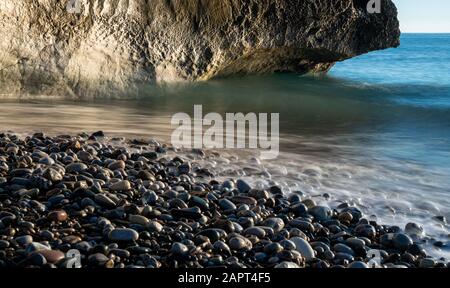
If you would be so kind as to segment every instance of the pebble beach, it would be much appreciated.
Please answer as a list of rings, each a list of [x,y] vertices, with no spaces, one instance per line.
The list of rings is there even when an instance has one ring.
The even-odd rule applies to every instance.
[[[357,207],[344,202],[335,209],[319,205],[308,195],[300,191],[287,193],[277,185],[260,189],[239,178],[223,180],[216,178],[213,171],[195,164],[195,160],[217,156],[202,150],[182,151],[155,141],[106,138],[102,131],[93,134],[65,135],[51,137],[41,133],[25,136],[6,133],[0,134],[0,267],[69,268],[73,262],[71,251],[79,251],[79,268],[193,268],[216,267],[239,268],[367,268],[375,266],[381,268],[441,268],[450,267],[446,260],[429,257],[422,246],[423,227],[411,222],[404,227],[384,225],[368,219]]]

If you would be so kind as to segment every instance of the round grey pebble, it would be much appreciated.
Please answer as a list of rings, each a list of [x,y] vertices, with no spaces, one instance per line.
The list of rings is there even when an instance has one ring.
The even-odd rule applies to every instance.
[[[138,240],[139,236],[139,235],[135,230],[127,228],[119,228],[111,231],[108,236],[110,240],[115,241],[122,241],[127,242],[134,241]]]
[[[399,233],[395,234],[392,240],[392,242],[395,248],[399,249],[401,251],[406,251],[413,243],[412,239],[407,235],[403,233]]]
[[[360,261],[355,261],[351,263],[348,266],[348,268],[357,269],[366,269],[370,267],[365,263]]]
[[[67,165],[65,168],[67,173],[80,173],[88,169],[88,166],[86,164],[82,163],[74,163]]]
[[[170,252],[176,255],[184,255],[188,253],[188,251],[189,251],[187,246],[181,243],[178,242],[174,243],[173,242]]]

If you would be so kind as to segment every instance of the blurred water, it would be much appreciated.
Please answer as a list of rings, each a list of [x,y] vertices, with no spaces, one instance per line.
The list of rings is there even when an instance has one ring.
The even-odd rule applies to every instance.
[[[337,64],[327,77],[302,76],[287,74],[230,78],[192,84],[176,84],[160,87],[142,87],[141,98],[129,99],[121,95],[114,95],[115,100],[66,101],[42,98],[31,100],[0,100],[0,131],[11,130],[22,133],[41,131],[51,134],[90,132],[102,130],[112,135],[158,139],[168,141],[173,130],[169,120],[175,112],[192,113],[194,104],[202,104],[204,112],[233,112],[280,113],[281,153],[279,159],[258,164],[244,151],[231,151],[240,158],[230,157],[231,161],[206,163],[224,177],[240,175],[257,184],[267,184],[268,179],[281,185],[287,190],[301,190],[310,195],[331,194],[331,201],[317,197],[317,201],[333,206],[342,201],[353,201],[369,215],[375,214],[380,221],[400,225],[413,221],[423,224],[429,236],[447,242],[450,231],[447,226],[432,220],[432,216],[443,215],[450,219],[450,34],[405,34],[400,48],[376,52]],[[432,250],[435,255],[450,256],[449,251]]]

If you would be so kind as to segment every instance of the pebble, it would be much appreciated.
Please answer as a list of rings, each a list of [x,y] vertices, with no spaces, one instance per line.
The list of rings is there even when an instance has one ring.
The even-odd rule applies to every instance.
[[[298,237],[294,237],[290,239],[296,246],[296,250],[308,261],[309,261],[315,258],[315,254],[313,249],[309,243],[305,240],[302,238]]]
[[[305,215],[308,211],[308,209],[306,205],[302,203],[298,203],[294,205],[289,209],[297,216]]]
[[[229,247],[233,250],[237,251],[242,250],[248,250],[252,249],[252,242],[246,238],[241,236],[239,237],[234,237],[229,240]]]
[[[88,152],[82,150],[77,153],[77,156],[81,161],[86,162],[90,162],[94,159],[92,155]]]
[[[39,252],[34,252],[37,253],[38,253],[45,257],[46,261],[50,263],[56,263],[61,260],[65,258],[65,254],[62,252],[58,250],[39,250]]]
[[[433,217],[432,218],[432,219],[438,222],[443,224],[447,224],[447,220],[446,220],[445,216],[435,216]]]
[[[118,228],[111,231],[108,236],[110,240],[115,241],[120,241],[127,242],[134,241],[138,240],[139,236],[139,235],[136,231],[132,229],[122,228]]]
[[[342,264],[346,262],[350,262],[354,261],[354,257],[350,254],[340,252],[335,254],[335,259],[333,260],[337,263],[341,263]]]
[[[340,253],[345,253],[350,255],[355,256],[355,251],[354,253],[353,249],[346,245],[341,243],[339,243],[333,246],[333,251],[337,253],[342,252]]]
[[[408,252],[412,254],[412,255],[419,256],[425,256],[426,254],[423,248],[419,245],[415,243],[408,249]]]
[[[265,190],[261,190],[251,189],[248,193],[249,196],[259,200],[260,199],[268,199],[270,198],[270,194],[266,191]]]
[[[30,253],[43,250],[51,250],[51,247],[48,246],[38,242],[33,242],[28,244],[25,250],[28,253]]]
[[[276,265],[275,266],[274,268],[290,269],[294,269],[299,268],[301,267],[297,264],[293,262],[289,262],[286,261],[282,262]]]
[[[151,172],[144,170],[142,170],[138,172],[137,177],[138,179],[145,180],[153,180],[155,179],[154,175],[150,173]]]
[[[405,251],[409,249],[413,243],[412,239],[407,235],[402,233],[398,233],[396,234],[395,234],[392,240],[394,247],[402,251]]]
[[[281,240],[279,243],[283,248],[285,250],[296,250],[296,246],[294,242],[290,240],[284,239],[285,240]]]
[[[424,232],[424,231],[423,227],[415,223],[407,223],[405,227],[405,233],[406,233],[412,236],[414,235],[419,237],[423,236]]]
[[[249,227],[243,231],[243,235],[253,235],[259,238],[263,238],[267,235],[266,234],[265,230],[259,227]]]
[[[177,255],[183,255],[187,254],[189,250],[187,246],[181,243],[177,242],[173,244],[170,251],[174,254]]]
[[[193,208],[175,209],[171,210],[171,214],[175,217],[179,218],[196,219],[200,219],[202,216],[202,212],[200,208],[196,207],[191,207]]]
[[[33,237],[29,235],[26,235],[22,236],[15,238],[15,240],[19,245],[24,246],[25,246],[33,242]]]
[[[276,233],[280,231],[284,228],[285,225],[283,219],[274,217],[270,218],[269,218],[264,221],[263,224],[265,226],[271,227]]]
[[[289,222],[290,227],[291,226],[297,228],[304,232],[314,233],[315,229],[315,227],[310,222],[299,219],[294,219]]]
[[[436,261],[432,259],[428,258],[425,258],[421,260],[419,266],[421,268],[431,268],[435,267],[436,263]]]
[[[51,158],[47,156],[48,157],[44,157],[39,160],[39,163],[45,165],[51,165],[55,164],[55,161]]]
[[[122,249],[112,249],[108,252],[111,254],[113,254],[123,259],[129,258],[131,255],[131,254],[128,250]]]
[[[161,232],[163,229],[163,225],[156,221],[149,221],[147,225],[147,229],[150,231]]]
[[[219,206],[224,210],[236,210],[237,207],[236,206],[234,203],[227,199],[220,199],[218,202]]]
[[[48,218],[49,220],[57,222],[63,222],[67,220],[68,218],[68,216],[66,212],[62,210],[58,210],[60,211],[54,211],[49,213]]]
[[[245,181],[241,179],[238,179],[236,182],[236,186],[238,190],[242,193],[246,193],[250,191],[251,190],[251,186]]]
[[[347,212],[344,212],[340,213],[338,217],[339,221],[346,223],[351,223],[353,219],[353,217],[351,213]]]
[[[345,243],[349,246],[353,248],[354,249],[363,249],[365,246],[365,241],[361,239],[352,237],[353,238],[350,238],[346,239]]]
[[[82,163],[73,163],[66,166],[65,169],[67,173],[79,173],[83,172],[88,169],[88,166],[86,164]]]
[[[330,219],[332,215],[332,211],[330,208],[323,206],[315,206],[309,209],[309,213],[318,221],[324,221]]]
[[[46,265],[47,263],[47,259],[40,253],[33,253],[28,257],[28,261],[33,265],[40,266],[40,267]]]
[[[184,174],[188,174],[191,170],[191,165],[188,163],[183,163],[178,166],[178,169],[179,173]]]
[[[153,191],[148,192],[147,190],[142,196],[142,200],[144,204],[156,204],[159,198],[157,194]]]
[[[128,180],[124,180],[115,183],[110,186],[110,190],[113,191],[117,191],[115,192],[122,191],[126,191],[131,190],[131,184]]]
[[[183,200],[178,198],[173,198],[175,199],[170,199],[168,202],[170,208],[177,208],[181,209],[188,208],[188,206]]]
[[[205,236],[209,239],[211,243],[213,243],[219,240],[227,235],[227,234],[224,230],[217,228],[209,228],[199,232],[197,235],[201,235]]]
[[[348,266],[348,268],[357,269],[366,269],[370,267],[365,263],[360,261],[355,261],[351,263]]]
[[[0,249],[4,249],[9,247],[10,243],[6,240],[0,240]]]
[[[356,207],[346,207],[341,211],[342,215],[344,213],[350,213],[352,216],[352,221],[354,222],[358,222],[362,218],[363,214],[360,209],[359,209]],[[349,216],[344,216],[347,217]]]
[[[114,201],[104,194],[100,193],[102,194],[96,194],[94,197],[95,202],[102,206],[107,208],[112,209],[116,207],[116,203]]]
[[[113,262],[105,255],[100,253],[96,253],[89,256],[88,259],[89,264],[95,267],[103,267],[112,268],[113,264]]]
[[[269,255],[277,253],[282,251],[283,249],[283,248],[279,243],[273,242],[271,243],[270,243],[265,246],[264,247],[264,252],[268,254]]]
[[[354,230],[355,235],[358,236],[370,238],[372,238],[376,236],[376,232],[375,228],[371,225],[367,224],[359,224]]]
[[[63,180],[63,176],[60,172],[55,169],[50,167],[45,170],[42,176],[48,180],[49,180],[55,183]]]
[[[213,245],[213,250],[218,253],[223,253],[227,255],[232,255],[231,250],[227,244],[225,242],[221,241],[216,241]]]
[[[124,161],[122,160],[117,160],[119,161],[115,161],[109,164],[108,167],[109,169],[114,170],[121,169],[125,169],[126,165]]]
[[[302,201],[303,204],[307,206],[308,209],[310,209],[316,206],[316,204],[314,200],[310,199],[306,199]]]
[[[134,224],[138,224],[143,226],[146,227],[150,222],[148,218],[144,216],[138,215],[130,215],[129,217],[129,221]]]
[[[92,134],[91,135],[89,138],[90,139],[95,138],[99,137],[97,138],[105,137],[105,135],[103,131],[99,131],[95,132]]]
[[[235,196],[231,198],[231,201],[237,204],[246,204],[252,206],[252,205],[256,205],[257,203],[256,199],[252,198],[253,197],[243,196]]]

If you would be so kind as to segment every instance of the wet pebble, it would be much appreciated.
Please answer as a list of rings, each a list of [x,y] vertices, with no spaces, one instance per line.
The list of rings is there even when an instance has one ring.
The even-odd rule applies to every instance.
[[[403,233],[399,233],[395,234],[392,240],[393,246],[398,249],[402,251],[404,251],[408,250],[413,243],[412,239],[407,235]]]
[[[421,268],[431,268],[435,267],[436,263],[437,262],[433,259],[427,258],[425,258],[421,260],[419,266]]]
[[[243,193],[246,193],[250,191],[251,190],[251,186],[245,181],[241,179],[238,179],[236,182],[236,186],[239,191]]]
[[[332,215],[332,211],[330,208],[323,206],[315,206],[309,209],[309,213],[318,221],[324,221],[330,219]]]
[[[407,223],[405,227],[405,233],[409,234],[410,235],[414,235],[419,236],[419,237],[423,235],[424,231],[423,227],[415,223]]]

